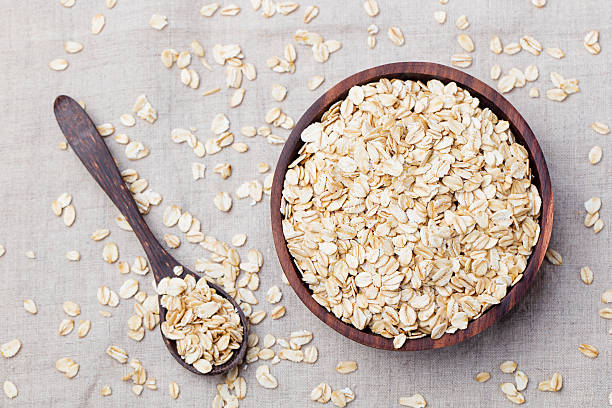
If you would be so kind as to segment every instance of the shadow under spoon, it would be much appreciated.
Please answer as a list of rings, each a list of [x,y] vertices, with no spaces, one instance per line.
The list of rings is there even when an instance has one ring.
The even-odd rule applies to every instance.
[[[179,262],[164,249],[156,239],[141,215],[131,193],[124,182],[113,158],[104,141],[98,132],[92,120],[75,100],[67,96],[61,95],[56,98],[54,105],[54,112],[58,123],[72,149],[92,176],[110,198],[129,223],[145,251],[155,279],[157,284],[165,277],[176,277],[172,270],[177,266],[182,266]],[[246,352],[248,329],[248,322],[242,310],[232,296],[214,283],[209,281],[208,285],[216,290],[219,295],[229,300],[239,314],[243,330],[243,338],[240,348],[235,351],[231,359],[221,365],[215,366],[207,375],[221,374],[228,371],[242,361]],[[176,341],[167,339],[162,333],[163,339],[170,353],[183,367],[196,374],[202,374],[191,365],[186,363],[177,352]],[[160,324],[166,320],[166,309],[160,305]],[[183,266],[183,278],[188,274],[194,276],[197,281],[200,277]]]

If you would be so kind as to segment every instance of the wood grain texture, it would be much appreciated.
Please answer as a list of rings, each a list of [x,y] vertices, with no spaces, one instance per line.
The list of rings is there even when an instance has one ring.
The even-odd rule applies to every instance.
[[[387,339],[368,330],[363,331],[341,321],[314,300],[307,285],[303,282],[288,250],[282,229],[282,216],[280,210],[283,182],[288,165],[297,157],[298,151],[303,144],[300,139],[301,132],[311,123],[319,120],[324,112],[335,102],[346,97],[350,88],[356,85],[363,85],[383,78],[427,81],[431,79],[438,79],[445,83],[453,81],[480,99],[480,106],[489,108],[499,117],[509,121],[511,129],[518,143],[522,144],[528,150],[533,178],[533,184],[537,186],[542,199],[542,208],[540,220],[541,234],[529,260],[523,277],[498,304],[487,311],[479,318],[470,322],[467,328],[434,340],[429,337],[406,341],[400,351],[412,351],[446,347],[468,339],[488,328],[516,305],[533,282],[542,263],[549,243],[553,224],[553,197],[548,170],[543,154],[535,136],[525,120],[513,106],[499,93],[481,81],[461,71],[447,66],[424,62],[399,62],[371,68],[352,75],[336,85],[314,102],[297,123],[286,142],[276,166],[271,194],[271,224],[275,247],[282,268],[291,286],[304,304],[320,319],[339,333],[359,343],[376,348],[393,350],[392,339]]]
[[[99,134],[92,120],[76,101],[69,97],[63,95],[56,98],[54,106],[54,112],[59,125],[72,149],[92,176],[121,212],[129,223],[145,251],[155,279],[157,283],[164,277],[176,277],[173,272],[174,266],[182,266],[177,260],[166,251],[155,238],[139,211],[131,193],[123,180],[114,160],[103,139]],[[220,287],[209,280],[208,284],[220,294],[231,302],[239,315],[244,329],[242,346],[235,353],[232,359],[222,365],[213,367],[212,371],[206,375],[212,375],[226,372],[242,361],[246,352],[246,341],[248,334],[248,321],[236,301]],[[162,333],[162,337],[170,353],[183,367],[197,374],[202,374],[191,365],[185,363],[177,352],[175,341],[169,340]],[[166,320],[166,310],[160,305],[160,323]],[[194,276],[197,281],[200,277],[183,266],[183,275],[189,274]]]

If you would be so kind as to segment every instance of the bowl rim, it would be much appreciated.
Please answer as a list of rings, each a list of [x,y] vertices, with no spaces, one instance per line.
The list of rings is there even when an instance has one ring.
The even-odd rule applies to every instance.
[[[283,148],[276,165],[271,193],[270,208],[271,224],[275,248],[281,267],[293,290],[308,309],[323,322],[342,335],[354,341],[371,347],[390,350],[411,351],[441,348],[459,343],[480,333],[489,327],[512,309],[532,284],[543,261],[551,236],[553,221],[553,196],[549,174],[545,159],[536,137],[525,120],[511,103],[495,90],[483,82],[464,72],[448,66],[427,62],[395,62],[374,67],[356,73],[340,81],[321,96],[306,110],[294,127]],[[469,91],[471,95],[479,98],[481,107],[487,107],[498,116],[508,121],[515,139],[526,148],[529,154],[533,181],[538,187],[542,201],[540,220],[540,236],[530,256],[522,279],[516,284],[511,289],[497,305],[493,306],[477,319],[470,321],[467,328],[451,334],[447,333],[435,341],[428,336],[417,339],[407,340],[401,348],[394,350],[393,341],[370,331],[360,330],[342,321],[314,300],[308,287],[302,280],[299,272],[288,250],[282,228],[282,217],[280,210],[283,182],[288,165],[293,161],[299,148],[303,145],[300,136],[303,129],[313,122],[319,120],[324,112],[334,103],[346,97],[350,88],[356,85],[362,85],[382,78],[422,80],[437,79],[445,83],[454,82],[460,87]]]

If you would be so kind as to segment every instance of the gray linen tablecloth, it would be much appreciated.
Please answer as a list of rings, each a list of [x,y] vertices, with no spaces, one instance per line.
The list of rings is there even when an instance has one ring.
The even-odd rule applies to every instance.
[[[498,384],[514,379],[497,368],[502,361],[512,358],[531,380],[524,394],[530,407],[605,406],[612,387],[610,323],[598,317],[601,293],[612,286],[609,225],[597,235],[583,226],[584,201],[595,194],[602,198],[601,218],[611,223],[612,175],[610,136],[597,135],[589,127],[594,120],[612,123],[610,1],[549,0],[548,6],[538,10],[527,0],[452,0],[445,6],[436,1],[380,1],[380,15],[370,19],[359,1],[319,1],[320,15],[307,26],[301,21],[308,2],[291,15],[266,19],[245,0],[235,1],[243,8],[238,16],[204,18],[198,12],[204,2],[120,0],[112,11],[101,1],[78,0],[73,8],[63,8],[58,1],[16,2],[3,0],[1,6],[0,110],[2,119],[0,151],[0,242],[8,251],[0,260],[1,285],[0,344],[17,337],[24,345],[12,359],[0,359],[0,383],[10,378],[20,390],[15,400],[0,396],[0,406],[209,406],[222,379],[192,375],[173,361],[156,330],[137,343],[127,338],[127,319],[132,313],[132,300],[123,300],[110,319],[100,316],[95,290],[103,284],[117,291],[126,277],[102,260],[102,243],[88,239],[94,229],[108,227],[122,259],[130,263],[143,252],[133,234],[120,230],[113,221],[118,212],[71,151],[61,151],[56,145],[64,139],[51,113],[54,98],[61,93],[83,100],[96,123],[111,122],[122,132],[150,147],[150,156],[130,163],[119,144],[106,139],[121,167],[135,168],[164,199],[146,218],[158,238],[171,231],[161,223],[163,208],[176,203],[201,219],[203,232],[228,242],[236,232],[248,233],[246,248],[257,248],[265,255],[258,295],[261,309],[273,309],[263,298],[270,285],[279,284],[288,314],[277,322],[267,318],[253,330],[286,338],[292,330],[311,329],[320,357],[314,366],[283,361],[270,368],[280,383],[276,390],[262,389],[255,380],[255,364],[240,370],[249,385],[242,407],[315,407],[309,392],[322,381],[335,388],[351,387],[357,396],[351,407],[399,407],[398,397],[421,393],[431,407],[510,407]],[[529,85],[506,95],[533,128],[549,166],[555,198],[555,224],[551,245],[563,255],[563,266],[544,264],[532,288],[514,311],[485,332],[461,344],[441,350],[401,353],[370,349],[342,337],[313,316],[283,281],[273,247],[269,222],[268,197],[255,206],[236,200],[230,214],[219,213],[211,201],[220,190],[233,192],[242,182],[256,178],[256,163],[263,161],[274,165],[282,147],[267,144],[263,138],[247,139],[239,135],[241,125],[263,125],[264,112],[277,105],[295,119],[321,94],[343,78],[365,68],[396,61],[430,61],[450,65],[450,55],[460,52],[454,20],[464,13],[471,23],[466,31],[475,41],[474,63],[465,71],[489,83],[490,66],[499,63],[505,73],[511,68],[538,65],[540,99],[528,98]],[[186,145],[174,145],[169,136],[174,127],[196,127],[199,138],[206,140],[214,114],[226,112],[239,141],[249,143],[250,151],[242,156],[231,149],[199,160]],[[281,54],[297,28],[305,28],[344,44],[325,64],[315,62],[309,49],[299,45],[296,74],[275,74],[264,65],[267,58]],[[211,48],[216,44],[240,43],[246,60],[255,64],[259,73],[255,82],[244,81],[246,96],[240,108],[228,108],[229,90],[224,87],[224,68],[214,63]],[[214,71],[207,72],[196,59],[193,64],[202,77],[199,91],[182,86],[176,67],[168,71],[158,58],[163,48],[187,49],[194,38],[203,43]],[[135,396],[121,378],[129,370],[103,353],[109,344],[118,344],[143,363],[150,376],[156,377],[160,389]],[[530,33],[546,47],[560,47],[567,54],[561,61],[542,54],[493,55],[487,44],[495,33],[506,44]],[[91,333],[83,339],[57,334],[65,299],[81,305],[81,319],[92,319]],[[134,128],[123,128],[118,116],[129,111],[138,95],[145,93],[160,115],[154,126],[139,120]],[[548,77],[552,71],[579,79],[581,91],[559,104],[542,96],[552,86]],[[51,202],[64,192],[71,192],[78,215],[70,229],[51,213]],[[186,243],[172,253],[189,267],[207,254],[202,248]],[[69,356],[81,365],[79,374],[71,381],[55,370],[55,360]],[[560,393],[539,393],[537,383],[559,371],[565,382]],[[601,31],[601,55],[588,55],[581,41],[591,28]],[[343,359],[357,360],[360,369],[349,375],[336,374],[334,366]],[[396,48],[386,36],[391,24],[402,28],[407,44]],[[277,104],[270,96],[272,83],[285,84],[289,90],[286,101]],[[106,26],[100,35],[90,34],[90,20],[97,12],[106,15]],[[366,27],[373,22],[380,28],[376,49],[366,48]],[[154,12],[167,16],[169,25],[160,32],[147,25]],[[231,162],[233,175],[224,181],[211,170],[219,162]],[[604,149],[603,162],[590,166],[586,155],[596,143]],[[577,351],[580,342],[599,347],[599,357],[591,361]],[[67,39],[84,43],[83,52],[67,56],[62,47]],[[206,163],[206,179],[192,181],[191,162]],[[49,70],[48,62],[61,56],[71,64],[63,73]],[[578,269],[587,264],[595,272],[590,287],[581,282]],[[307,89],[307,80],[314,75],[324,75],[325,83],[314,92]],[[26,298],[34,299],[40,309],[37,315],[26,314],[21,303]],[[167,393],[170,380],[180,384],[181,396],[174,402]],[[490,370],[493,379],[484,384],[475,383],[474,374]],[[432,19],[435,10],[446,10],[448,21],[441,26]],[[70,263],[64,255],[69,250],[80,250],[82,261]],[[142,287],[151,294],[151,274],[139,278]],[[210,97],[200,96],[203,90],[219,86],[224,90]],[[100,388],[110,384],[113,396],[101,398]],[[26,259],[25,251],[34,250],[37,259]],[[285,138],[289,132],[274,130]]]

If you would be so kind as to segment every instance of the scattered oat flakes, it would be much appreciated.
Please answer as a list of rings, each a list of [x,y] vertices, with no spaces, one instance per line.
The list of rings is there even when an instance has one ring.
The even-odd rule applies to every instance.
[[[181,243],[180,238],[177,236],[173,234],[164,234],[163,238],[166,244],[169,248],[175,249],[179,247]]]
[[[368,16],[373,17],[377,16],[379,13],[379,7],[377,1],[378,0],[365,0],[363,4],[363,6]]]
[[[240,142],[236,142],[231,145],[232,149],[239,153],[244,153],[248,151],[249,149],[248,145],[245,143]]]
[[[500,364],[500,370],[504,373],[514,373],[517,367],[517,363],[509,360],[504,362]]]
[[[317,17],[319,13],[319,9],[316,5],[311,5],[306,8],[305,13],[303,18],[303,22],[306,24],[310,23],[313,19]]]
[[[241,10],[242,9],[238,6],[234,4],[229,4],[221,9],[220,11],[221,15],[226,16],[235,16],[239,14]]]
[[[497,64],[496,64],[491,67],[490,74],[491,79],[496,80],[498,80],[500,77],[502,72],[501,67]]]
[[[62,306],[63,311],[68,315],[74,317],[79,315],[80,313],[80,306],[74,302],[70,301],[65,301]]]
[[[89,320],[81,320],[77,329],[77,335],[79,338],[83,338],[87,335],[90,330],[91,326],[91,321]]]
[[[198,180],[203,178],[205,177],[205,173],[206,167],[203,163],[197,162],[193,162],[192,165],[192,176],[194,180]]]
[[[585,266],[580,269],[580,273],[581,279],[586,285],[590,285],[593,281],[593,273],[589,266]]]
[[[175,205],[171,205],[165,208],[163,215],[163,224],[167,227],[171,227],[175,226],[178,222],[181,216],[182,212],[181,208]]]
[[[126,363],[128,358],[128,354],[126,351],[119,347],[114,345],[110,345],[106,350],[106,354],[117,361],[122,364]]]
[[[306,347],[305,346],[303,353],[303,362],[310,364],[314,364],[317,361],[318,357],[318,350],[315,346],[311,345],[310,345]]]
[[[79,252],[75,250],[71,250],[66,253],[66,258],[71,261],[78,261],[82,258],[81,257]]]
[[[219,163],[213,167],[213,172],[220,175],[222,179],[226,179],[230,177],[232,173],[232,169],[231,164],[227,163]]]
[[[120,117],[120,121],[124,126],[129,127],[133,127],[136,123],[136,121],[134,117],[130,114],[122,114]]]
[[[533,87],[531,89],[530,87],[529,94],[528,92],[529,97],[534,98],[538,98],[539,96],[539,90],[537,88]]]
[[[480,372],[476,374],[475,379],[477,382],[482,383],[487,382],[491,377],[491,376],[489,372]]]
[[[113,242],[107,242],[104,247],[103,250],[103,259],[108,263],[115,263],[118,259],[119,254],[117,245]]]
[[[503,50],[502,44],[500,38],[496,35],[492,37],[490,41],[489,48],[492,52],[496,54],[500,54]]]
[[[596,146],[592,147],[588,154],[589,162],[593,165],[597,164],[601,161],[603,152],[601,147],[599,146]]]
[[[426,400],[425,400],[423,396],[419,394],[414,394],[413,396],[409,397],[400,397],[399,402],[399,404],[403,406],[407,406],[413,408],[423,408],[427,406]]]
[[[513,55],[518,53],[522,50],[522,46],[518,43],[514,42],[508,44],[503,48],[503,52],[509,55]]]
[[[284,100],[286,96],[287,92],[287,88],[282,85],[278,84],[273,84],[272,89],[272,96],[274,100],[280,102]]]
[[[141,119],[146,121],[152,124],[157,120],[157,112],[152,106],[148,100],[145,94],[141,94],[137,99],[132,109],[135,114]]]
[[[474,45],[473,41],[469,35],[465,34],[460,34],[457,38],[457,40],[460,46],[467,52],[473,52],[475,48]]]
[[[267,291],[266,298],[269,303],[274,304],[279,303],[282,298],[282,292],[278,286],[274,285]]]
[[[33,314],[37,314],[37,307],[34,301],[30,299],[25,299],[23,303],[24,308],[28,313]]]
[[[594,122],[591,126],[592,129],[597,133],[604,135],[609,134],[610,132],[609,126],[605,124],[602,122]]]
[[[515,84],[513,85],[517,88],[519,88],[524,87],[526,83],[526,78],[524,74],[520,69],[516,68],[511,68],[509,72],[509,75],[511,75],[516,78],[515,79]]]
[[[328,384],[324,383],[320,383],[319,385],[312,390],[310,394],[310,398],[312,401],[316,401],[320,403],[324,404],[330,401],[332,392],[331,388]]]
[[[582,343],[578,346],[578,350],[585,356],[589,358],[593,359],[597,357],[599,353],[597,348],[591,345]]]
[[[53,70],[57,71],[61,71],[65,70],[68,66],[68,61],[64,59],[60,58],[58,58],[53,60],[49,63],[49,67]]]
[[[268,365],[263,364],[258,367],[256,371],[256,378],[259,384],[263,387],[269,389],[273,389],[277,387],[278,383],[275,377],[270,373],[270,369]]]
[[[514,85],[516,84],[516,77],[513,75],[504,75],[499,81],[497,84],[497,90],[502,93],[507,93],[514,89]]]
[[[396,46],[400,46],[404,45],[405,42],[404,37],[402,30],[398,27],[394,26],[389,26],[387,34],[389,38]]]
[[[139,286],[139,282],[137,280],[133,279],[129,278],[131,279],[128,279],[124,282],[119,290],[119,296],[124,299],[128,299],[135,295],[138,291]]]
[[[217,88],[219,87],[215,88],[212,88],[202,93],[202,96],[208,96],[218,92],[221,91],[221,88]]]
[[[337,372],[343,374],[348,374],[353,372],[357,370],[357,364],[355,361],[349,360],[345,360],[347,361],[341,361],[337,364],[336,369]]]
[[[604,223],[602,219],[600,217],[593,225],[593,232],[597,234],[598,233],[603,229],[604,225]]]
[[[546,91],[546,95],[549,100],[560,102],[566,99],[567,95],[568,96],[566,92],[562,89],[554,88],[556,89],[551,89]]]
[[[596,30],[591,30],[585,35],[583,43],[587,51],[592,54],[596,55],[600,53],[601,49],[599,42],[598,43],[599,37],[599,32]]]
[[[9,380],[5,380],[3,384],[3,390],[7,398],[11,399],[15,398],[18,394],[18,392],[17,388],[15,384]]]
[[[231,242],[233,246],[240,247],[244,245],[247,239],[247,235],[243,233],[240,233],[236,234],[232,237]]]
[[[242,102],[245,94],[245,90],[242,88],[237,88],[239,89],[235,89],[235,90],[230,98],[229,105],[232,108],[239,106]]]
[[[102,30],[104,28],[105,22],[105,17],[101,14],[97,14],[92,18],[91,25],[91,32],[94,34],[99,34]]]
[[[249,320],[251,324],[256,325],[262,322],[266,316],[267,312],[263,310],[259,310],[251,313],[249,317]]]
[[[78,53],[79,52],[83,49],[83,45],[81,43],[74,41],[66,41],[64,44],[64,49],[67,53],[72,54]]]
[[[554,58],[559,59],[563,58],[565,55],[563,51],[561,49],[557,48],[547,48],[544,50],[546,54]]]
[[[323,83],[325,79],[324,77],[319,75],[315,75],[309,79],[307,87],[308,87],[308,89],[312,91],[316,89]]]
[[[528,35],[521,37],[520,42],[521,48],[526,50],[528,52],[536,56],[540,55],[543,49],[542,45],[533,37],[529,35]]]
[[[112,394],[112,390],[110,386],[106,385],[101,389],[100,394],[100,395],[104,397],[109,396]]]
[[[516,387],[518,391],[522,391],[526,389],[528,384],[528,378],[526,374],[523,371],[517,370],[515,374],[515,377]]]
[[[273,320],[277,320],[281,318],[285,315],[286,311],[286,307],[281,305],[274,308],[271,312],[271,317]]]
[[[548,248],[545,255],[547,260],[553,265],[558,266],[562,265],[562,257],[560,253],[559,253],[555,250],[551,248]]]
[[[65,357],[67,358],[62,358],[56,361],[56,369],[61,372],[65,374],[66,377],[70,379],[75,377],[78,373],[80,366],[74,362],[71,358]]]
[[[179,385],[175,382],[173,381],[169,383],[169,391],[171,398],[176,400],[178,398],[180,391]]]
[[[200,14],[203,16],[207,17],[211,17],[217,10],[220,6],[219,3],[211,3],[203,6],[200,10]]]
[[[470,55],[466,54],[455,54],[451,56],[451,62],[454,66],[462,68],[466,68],[472,65],[472,58]]]
[[[172,49],[164,49],[160,55],[161,60],[163,65],[167,68],[171,68],[174,63],[177,59],[178,57],[178,53],[176,50]]]
[[[167,26],[167,17],[162,15],[157,14],[153,14],[150,19],[149,21],[149,25],[153,28],[157,30],[161,30]]]
[[[20,349],[22,344],[20,340],[18,339],[14,339],[0,345],[0,355],[5,358],[10,358],[14,356],[18,353]]]
[[[445,11],[440,11],[440,10],[434,12],[434,20],[439,24],[444,24],[447,16]]]
[[[72,319],[63,319],[60,323],[58,331],[58,335],[63,336],[65,336],[69,334],[73,330],[74,326],[74,320]]]
[[[469,23],[468,18],[464,15],[462,15],[458,17],[455,23],[457,28],[461,30],[464,30],[468,28],[469,27]]]

